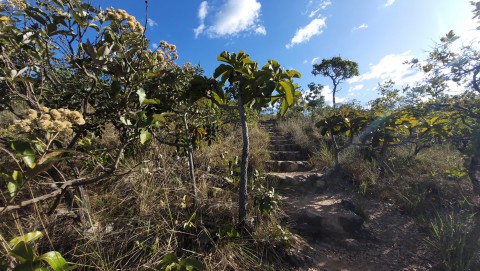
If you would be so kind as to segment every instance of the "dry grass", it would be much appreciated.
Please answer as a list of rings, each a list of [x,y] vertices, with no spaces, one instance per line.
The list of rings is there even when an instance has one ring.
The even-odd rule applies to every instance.
[[[225,238],[222,234],[224,228],[235,228],[237,223],[237,208],[238,192],[235,173],[231,175],[231,161],[240,156],[241,144],[240,130],[226,131],[224,135],[209,146],[205,144],[195,151],[195,158],[198,194],[197,206],[193,205],[187,159],[171,147],[152,143],[146,146],[134,146],[122,162],[120,170],[133,170],[128,176],[85,187],[85,197],[77,200],[79,207],[72,212],[64,205],[52,216],[43,215],[47,204],[22,212],[14,213],[8,218],[3,214],[0,229],[5,241],[30,231],[37,230],[44,232],[47,237],[38,242],[39,252],[54,250],[60,251],[66,258],[79,266],[78,270],[135,270],[140,268],[153,267],[167,254],[173,252],[179,257],[194,257],[203,261],[210,270],[265,270],[280,261],[275,255],[275,247],[286,245],[284,237],[287,233],[282,231],[276,213],[266,216],[259,213],[252,200],[248,204],[248,215],[251,219],[248,229],[238,229],[240,236],[236,238]],[[262,169],[264,160],[268,160],[268,134],[251,123],[250,128],[251,144],[250,169]],[[108,131],[106,136],[95,140],[94,144],[103,145],[113,144],[117,137]],[[82,170],[91,170],[88,165]],[[83,214],[83,220],[78,214]]]

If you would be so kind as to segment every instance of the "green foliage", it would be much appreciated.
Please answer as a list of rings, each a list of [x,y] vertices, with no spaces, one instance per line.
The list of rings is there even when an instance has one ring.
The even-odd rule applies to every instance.
[[[479,248],[469,247],[467,238],[471,228],[469,221],[471,217],[464,215],[453,213],[442,215],[438,213],[429,221],[429,226],[432,236],[425,241],[438,252],[442,261],[443,266],[450,271],[459,271],[470,270],[470,266],[472,265],[475,255],[478,251]]]
[[[179,259],[174,252],[168,254],[163,257],[160,263],[154,270],[165,271],[201,271],[206,269],[203,263],[196,259],[192,258],[183,258]]]
[[[38,231],[34,231],[13,239],[8,244],[8,249],[7,253],[16,260],[14,270],[50,270],[45,266],[49,266],[54,271],[74,270],[76,267],[68,263],[59,252],[52,251],[39,255],[34,246],[30,243],[42,237],[42,233]]]
[[[241,234],[235,227],[231,226],[222,226],[219,231],[216,235],[222,240],[226,240],[228,242],[241,238]]]
[[[278,208],[280,200],[278,195],[275,193],[275,189],[273,188],[268,188],[264,186],[260,183],[261,184],[256,184],[254,198],[254,205],[260,210],[262,214],[267,215],[268,215],[273,212]]]

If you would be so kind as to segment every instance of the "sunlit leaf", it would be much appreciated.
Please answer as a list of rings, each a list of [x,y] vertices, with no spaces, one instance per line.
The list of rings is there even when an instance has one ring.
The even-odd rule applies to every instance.
[[[140,142],[141,144],[145,144],[147,142],[152,139],[152,136],[150,132],[146,129],[142,129],[140,132]]]
[[[289,81],[281,81],[279,83],[285,95],[285,99],[288,106],[290,106],[293,104],[294,100],[294,88],[293,84]]]
[[[53,270],[54,271],[62,271],[71,270],[75,269],[75,266],[69,266],[69,265],[59,252],[54,251],[50,251],[40,256],[39,259],[44,261],[48,263]]]

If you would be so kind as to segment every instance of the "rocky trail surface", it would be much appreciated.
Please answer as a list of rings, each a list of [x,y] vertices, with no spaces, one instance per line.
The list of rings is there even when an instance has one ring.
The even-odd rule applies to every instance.
[[[270,171],[269,175],[279,179],[279,187],[290,230],[295,234],[299,245],[291,253],[291,264],[298,267],[292,270],[350,271],[417,270],[437,270],[438,260],[429,250],[425,241],[426,234],[412,218],[402,214],[395,208],[389,204],[359,197],[352,186],[347,184],[334,174],[322,173],[314,170],[308,161],[308,156],[286,136],[280,134],[273,120],[261,122],[261,127],[270,133],[270,149],[272,160],[267,161],[267,167]]]

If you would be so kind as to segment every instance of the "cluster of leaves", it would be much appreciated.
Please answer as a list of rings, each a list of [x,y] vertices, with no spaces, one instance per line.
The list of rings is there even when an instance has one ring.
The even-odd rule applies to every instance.
[[[58,251],[52,251],[39,255],[36,249],[33,245],[32,242],[42,237],[44,235],[39,231],[34,231],[13,239],[7,244],[7,254],[16,260],[13,270],[19,271],[26,270],[33,270],[37,271],[46,270],[61,271],[72,270],[76,268],[74,265],[70,265]],[[2,264],[0,261],[0,266],[2,270],[6,270],[8,266],[6,262]],[[48,266],[52,269],[49,269],[45,266]]]

